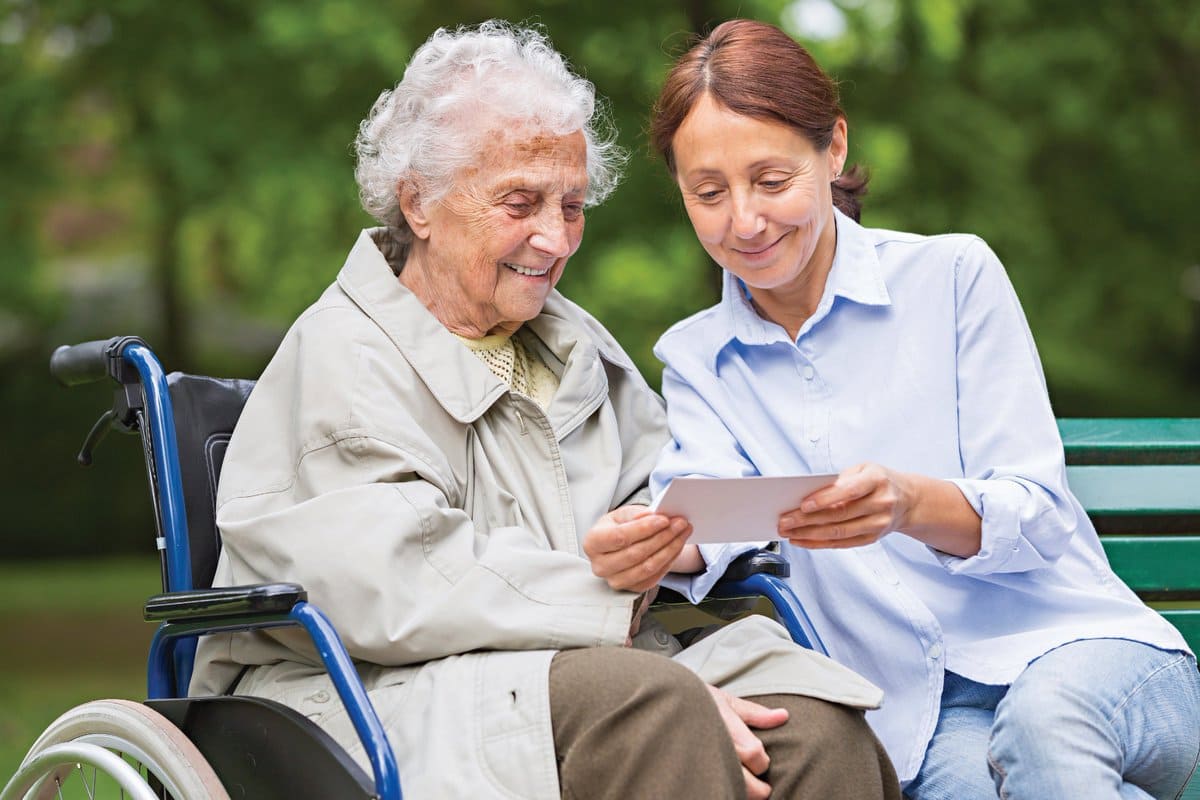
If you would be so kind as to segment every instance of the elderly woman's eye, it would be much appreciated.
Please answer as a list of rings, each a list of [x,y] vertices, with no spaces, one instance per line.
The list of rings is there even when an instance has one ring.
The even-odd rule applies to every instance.
[[[522,216],[530,214],[534,208],[533,204],[522,199],[510,199],[505,202],[505,208],[515,215]]]
[[[583,203],[567,203],[563,205],[563,214],[565,220],[572,221],[578,219],[583,213]]]
[[[760,180],[760,186],[769,191],[776,191],[785,187],[787,183],[787,180],[777,179]]]

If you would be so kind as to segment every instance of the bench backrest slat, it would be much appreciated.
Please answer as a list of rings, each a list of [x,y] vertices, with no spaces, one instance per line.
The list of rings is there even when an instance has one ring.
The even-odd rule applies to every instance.
[[[1087,511],[1093,514],[1145,514],[1196,515],[1200,522],[1200,465],[1146,465],[1073,465],[1068,467],[1068,482],[1073,492]]]

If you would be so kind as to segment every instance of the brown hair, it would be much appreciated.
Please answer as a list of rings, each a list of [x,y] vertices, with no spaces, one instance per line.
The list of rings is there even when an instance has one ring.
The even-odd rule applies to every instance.
[[[735,113],[788,125],[807,138],[819,152],[829,147],[835,122],[845,116],[839,104],[838,87],[806,50],[777,27],[752,20],[734,19],[721,24],[679,58],[668,75],[652,113],[650,133],[653,146],[663,157],[674,175],[673,137],[689,112],[705,94]],[[855,164],[832,183],[833,205],[857,221],[861,216],[861,197],[866,194],[867,174]]]

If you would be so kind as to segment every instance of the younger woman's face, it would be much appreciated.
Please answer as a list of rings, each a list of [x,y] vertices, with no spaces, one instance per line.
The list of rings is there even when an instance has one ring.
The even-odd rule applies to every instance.
[[[817,280],[822,289],[836,244],[831,185],[846,157],[846,128],[844,120],[838,120],[830,147],[820,152],[801,134],[787,125],[737,114],[705,95],[692,109],[672,138],[677,179],[688,215],[702,246],[719,265],[743,280],[757,298],[759,292],[789,292]]]

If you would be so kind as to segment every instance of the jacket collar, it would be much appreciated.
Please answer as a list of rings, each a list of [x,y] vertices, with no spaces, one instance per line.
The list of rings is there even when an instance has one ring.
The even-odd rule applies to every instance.
[[[864,305],[885,306],[891,303],[880,263],[870,234],[857,223],[834,208],[837,242],[833,264],[816,311],[803,325],[798,334],[797,342],[830,313],[836,297]],[[726,270],[723,276],[722,298],[714,309],[716,317],[706,344],[708,367],[715,372],[721,351],[734,340],[753,346],[789,341],[783,327],[762,318],[753,307],[745,283]]]
[[[337,284],[385,333],[444,408],[457,421],[468,424],[478,418],[509,389],[445,327],[397,277],[384,252],[396,258],[399,254],[386,228],[374,228],[361,233],[337,278]],[[548,414],[556,431],[573,426],[573,418],[607,394],[607,378],[598,357],[631,370],[633,366],[615,343],[588,336],[577,318],[583,312],[556,291],[552,291],[539,317],[526,323],[562,365],[550,364],[552,370],[560,373],[560,386]]]

